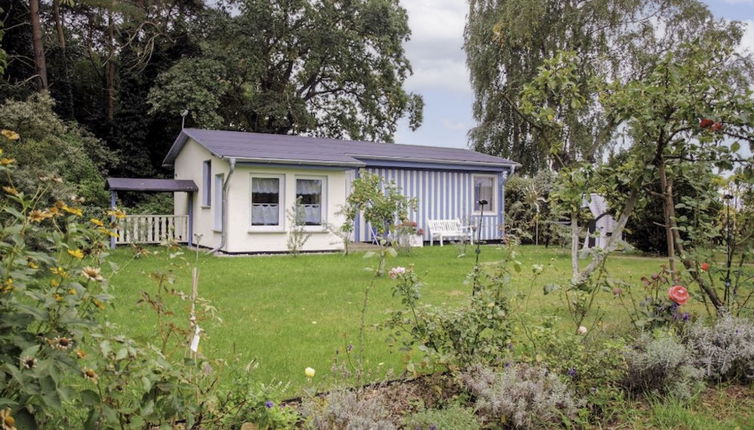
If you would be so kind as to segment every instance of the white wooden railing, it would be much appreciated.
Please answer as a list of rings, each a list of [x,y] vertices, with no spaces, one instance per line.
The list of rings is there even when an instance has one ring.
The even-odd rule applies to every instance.
[[[115,240],[115,244],[150,243],[159,243],[168,240],[180,242],[187,242],[188,236],[188,215],[129,215],[119,221],[116,231],[118,236]]]

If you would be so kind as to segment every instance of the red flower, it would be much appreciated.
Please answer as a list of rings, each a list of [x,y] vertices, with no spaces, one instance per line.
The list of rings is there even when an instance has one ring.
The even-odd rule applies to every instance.
[[[706,118],[702,118],[704,119],[701,119],[699,124],[700,128],[708,128],[712,126],[713,126],[714,122],[713,120]]]
[[[705,262],[700,265],[700,269],[705,272],[709,270],[710,266],[709,264]]]
[[[721,130],[723,126],[722,127],[722,123],[718,122],[715,122],[710,128],[711,130],[716,132],[717,131]]]
[[[687,302],[689,297],[688,292],[686,288],[680,285],[675,285],[668,290],[668,298],[679,305],[683,305]]]
[[[411,227],[416,227],[417,225],[418,224],[414,221],[411,221],[410,224]]]

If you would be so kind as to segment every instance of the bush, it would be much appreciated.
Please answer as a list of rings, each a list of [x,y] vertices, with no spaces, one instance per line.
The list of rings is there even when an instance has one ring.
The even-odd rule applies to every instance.
[[[475,430],[482,429],[472,409],[458,405],[452,405],[444,409],[430,409],[421,411],[413,414],[407,417],[404,422],[404,428],[411,430],[451,429],[456,430]]]
[[[389,418],[389,412],[378,397],[362,397],[352,391],[344,390],[331,392],[324,399],[316,398],[305,400],[302,405],[302,414],[306,419],[305,427],[318,430],[337,430],[341,429],[352,430],[391,430],[397,428]]]
[[[14,186],[20,191],[24,191],[28,194],[36,190],[38,176],[60,176],[65,181],[49,183],[51,200],[69,200],[73,194],[84,198],[88,205],[108,207],[108,194],[104,187],[104,175],[116,159],[107,149],[101,141],[77,125],[64,123],[53,111],[54,102],[49,96],[36,94],[23,101],[8,100],[0,108],[0,128],[11,129],[20,135],[20,139],[3,146],[7,156],[16,159],[19,167],[14,175]]]
[[[553,373],[544,368],[522,364],[506,367],[502,372],[497,372],[493,369],[477,365],[461,375],[462,381],[476,398],[476,410],[489,423],[505,423],[520,429],[530,429],[556,426],[575,417],[578,409],[577,403],[566,385]]]
[[[751,382],[754,378],[754,324],[748,320],[727,315],[721,318],[712,327],[704,326],[700,323],[694,325],[688,333],[687,342],[690,350],[694,353],[697,366],[703,371],[705,377],[714,381],[734,381]]]
[[[682,399],[691,397],[699,386],[702,373],[693,365],[694,361],[688,349],[674,338],[667,336],[656,339],[644,335],[637,342],[634,347],[626,352],[626,357],[628,369],[624,384],[628,392],[636,394],[648,394],[667,395]]]

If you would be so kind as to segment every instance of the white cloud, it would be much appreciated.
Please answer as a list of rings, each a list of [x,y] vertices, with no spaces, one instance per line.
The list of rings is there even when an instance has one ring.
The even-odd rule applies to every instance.
[[[740,50],[754,55],[754,20],[745,20],[744,23],[748,26],[742,38],[741,43]],[[754,2],[754,0],[751,1]]]
[[[412,34],[411,39],[406,45],[407,55],[412,64],[414,75],[405,83],[408,89],[419,92],[430,89],[440,89],[470,94],[470,89],[463,48],[463,33],[467,8],[466,0],[402,0],[402,6],[407,9]]]

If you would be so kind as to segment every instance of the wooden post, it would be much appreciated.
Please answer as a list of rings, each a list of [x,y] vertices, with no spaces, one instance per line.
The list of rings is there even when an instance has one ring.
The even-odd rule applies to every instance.
[[[188,217],[187,236],[188,234],[187,242],[189,247],[193,246],[193,208],[194,204],[193,202],[194,196],[194,192],[188,192]]]
[[[111,191],[111,209],[114,210],[116,209],[117,192],[115,191]],[[110,247],[111,249],[115,249],[116,245],[116,238],[112,235],[111,234],[110,241]],[[111,215],[111,226],[114,230],[115,228],[116,224],[116,219],[115,215]]]

